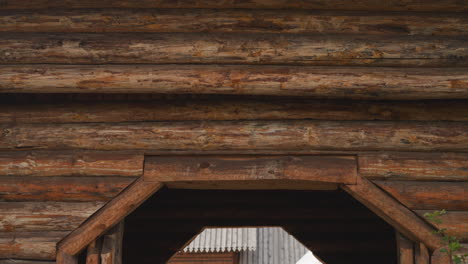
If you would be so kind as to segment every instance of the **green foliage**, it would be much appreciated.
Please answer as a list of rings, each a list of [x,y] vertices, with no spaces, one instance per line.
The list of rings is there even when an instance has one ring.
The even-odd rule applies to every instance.
[[[446,248],[441,249],[441,252],[445,253],[450,257],[453,264],[466,264],[466,260],[468,259],[468,254],[461,255],[456,253],[462,249],[459,239],[453,236],[448,235],[445,228],[442,228],[435,232],[441,234],[443,239],[447,244]],[[439,211],[435,211],[431,213],[425,213],[424,216],[430,221],[436,224],[443,224],[442,216],[446,214],[446,210],[441,210]]]

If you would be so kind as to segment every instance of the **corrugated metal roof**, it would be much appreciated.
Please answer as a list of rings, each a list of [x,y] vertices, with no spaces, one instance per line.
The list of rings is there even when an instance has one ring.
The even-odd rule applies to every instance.
[[[229,252],[242,251],[255,250],[257,247],[257,228],[207,228],[194,239],[188,246],[184,248],[184,252]]]

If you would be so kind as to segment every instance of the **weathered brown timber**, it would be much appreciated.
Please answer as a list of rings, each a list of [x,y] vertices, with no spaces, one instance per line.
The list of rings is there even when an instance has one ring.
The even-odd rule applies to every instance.
[[[398,263],[396,264],[414,264],[414,253],[413,242],[409,240],[398,232],[396,232],[396,238],[398,254]]]
[[[0,259],[0,264],[54,264],[57,262],[53,261],[48,261],[34,260],[16,259]]]
[[[370,179],[387,180],[396,180],[401,181],[405,180],[414,181],[468,181],[468,155],[457,153],[387,153],[383,154],[360,154],[358,159],[359,163],[359,174]]]
[[[356,0],[351,2],[347,0],[318,0],[314,1],[300,0],[251,0],[245,1],[223,0],[197,0],[193,1],[177,0],[141,0],[136,2],[129,0],[104,0],[100,1],[88,0],[69,0],[65,1],[57,0],[3,0],[0,5],[0,9],[28,9],[61,8],[221,8],[225,9],[230,8],[244,8],[291,9],[322,9],[359,10],[379,10],[402,11],[452,11],[459,12],[468,10],[468,5],[465,1],[453,0],[426,0],[423,5],[419,0],[410,0],[406,1],[396,0],[379,1],[371,0]]]
[[[445,215],[441,216],[442,223],[439,224],[431,223],[436,225],[440,229],[445,228],[447,233],[448,234],[456,237],[460,239],[464,242],[468,242],[468,211],[447,211]],[[423,218],[425,213],[432,213],[434,210],[416,210],[415,212]]]
[[[157,182],[145,182],[140,178],[133,183],[119,195],[109,202],[99,210],[90,218],[82,224],[79,228],[74,230],[71,234],[58,243],[57,248],[61,251],[71,255],[75,255],[98,237],[103,234],[113,226],[120,222],[129,214],[152,195],[160,189],[163,185]]]
[[[115,226],[107,233],[103,236],[103,244],[101,254],[101,264],[122,264],[122,250],[124,230],[124,224],[123,220]]]
[[[179,33],[139,34],[28,34],[20,35],[16,34],[3,35],[0,41],[0,48],[4,55],[0,57],[0,63],[14,64],[29,63],[88,64],[109,64],[128,63],[191,64],[195,63],[206,64],[264,64],[358,66],[427,66],[433,67],[444,66],[468,66],[468,38],[458,37],[454,38],[418,37],[351,36],[271,34],[199,34]]]
[[[125,153],[91,152],[61,152],[39,151],[26,151],[24,152],[0,152],[0,175],[3,176],[139,176],[143,174],[143,160],[144,158],[142,154]]]
[[[416,244],[415,249],[415,264],[430,264],[430,256],[428,250],[424,244],[422,243],[414,243]]]
[[[151,122],[127,124],[123,123],[102,124],[98,123],[86,124],[23,124],[15,126],[6,125],[0,126],[0,147],[6,149],[23,149],[27,148],[58,149],[132,150],[162,150],[168,153],[175,150],[208,151],[239,151],[258,150],[275,151],[284,150],[331,151],[389,150],[396,151],[468,151],[468,122],[396,122],[310,121],[213,121],[211,122]]]
[[[102,242],[102,238],[98,238],[98,239],[90,243],[86,251],[86,264],[101,264],[101,258]]]
[[[48,232],[27,232],[5,233],[0,233],[0,259],[7,258],[18,258],[42,260],[51,260],[55,259],[56,251],[56,243],[69,232]]]
[[[368,180],[362,177],[358,177],[358,183],[355,185],[343,185],[342,188],[356,199],[365,205],[376,214],[383,218],[388,223],[392,225],[395,229],[406,237],[414,241],[419,241],[423,243],[432,250],[442,247],[443,243],[440,236],[434,233],[434,229],[421,219],[417,215],[384,192]]]
[[[362,34],[409,35],[463,35],[468,33],[468,20],[465,15],[429,13],[394,14],[384,13],[344,12],[301,10],[242,10],[184,9],[129,9],[79,10],[48,10],[9,11],[0,13],[0,32],[188,32],[213,32],[222,33],[226,32],[241,33],[306,33],[347,34],[351,33]]]
[[[220,66],[216,65],[112,65],[102,66],[80,65],[14,65],[0,67],[0,92],[29,93],[144,93],[169,93],[182,94],[186,93],[215,94],[240,94],[289,96],[314,96],[318,97],[366,99],[376,98],[383,99],[457,99],[468,98],[468,70],[464,68],[381,68],[349,67],[259,66],[237,65]]]
[[[447,253],[441,251],[442,249],[446,250],[443,248],[439,248],[441,249],[437,249],[432,252],[431,260],[431,264],[449,264],[451,260]]]
[[[0,202],[0,232],[17,232],[46,231],[72,231],[97,210],[105,204],[102,202],[82,202],[78,203],[64,202]]]
[[[182,121],[205,120],[249,120],[256,119],[265,120],[290,119],[343,120],[407,120],[430,121],[468,121],[468,101],[463,100],[409,101],[357,101],[335,100],[290,100],[286,99],[276,100],[227,100],[185,100],[159,100],[148,102],[106,102],[84,103],[75,102],[51,104],[46,103],[42,104],[0,103],[0,123],[74,123],[97,122],[126,122],[149,121]],[[375,170],[377,177],[382,173]],[[450,175],[454,173],[444,170]]]
[[[59,264],[78,264],[78,256],[74,255],[71,255],[61,251],[59,251],[57,252],[56,263]]]
[[[172,189],[188,189],[211,190],[310,190],[325,191],[336,190],[339,188],[339,184],[335,183],[329,183],[301,180],[238,180],[240,181],[233,180],[225,181],[176,181],[166,182],[166,186]]]
[[[144,179],[148,181],[156,181],[165,183],[170,182],[221,182],[239,181],[284,180],[302,180],[331,183],[355,184],[357,175],[357,166],[355,157],[351,156],[248,156],[216,156],[158,157],[150,157],[145,159],[145,168]]]
[[[17,177],[0,177],[0,201],[81,201],[107,201],[115,197],[118,193],[135,180],[135,178],[125,177],[25,177],[21,178]]]
[[[440,182],[396,181],[374,181],[376,184],[394,197],[406,206],[415,210],[438,210],[442,209],[451,210],[468,210],[468,182]]]

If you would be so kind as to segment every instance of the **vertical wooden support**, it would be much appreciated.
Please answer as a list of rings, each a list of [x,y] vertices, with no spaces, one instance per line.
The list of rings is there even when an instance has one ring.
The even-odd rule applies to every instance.
[[[414,243],[408,239],[398,232],[396,232],[396,238],[398,254],[398,264],[414,264]]]
[[[94,241],[88,246],[87,251],[86,264],[100,264],[100,256],[102,245],[102,240],[103,239],[99,238]]]
[[[429,252],[427,248],[424,244],[420,243],[417,243],[415,249],[415,264],[430,264],[430,257]]]
[[[445,253],[441,251],[442,248],[438,249],[436,249],[433,253],[431,257],[431,264],[450,264],[451,262],[450,257]]]
[[[58,251],[56,261],[57,264],[78,264],[78,260],[77,256],[72,255],[65,253],[67,252],[62,251]]]
[[[122,264],[122,247],[123,237],[124,225],[124,221],[122,221],[112,228],[108,233],[104,235],[103,239],[103,243],[101,253],[101,264]]]

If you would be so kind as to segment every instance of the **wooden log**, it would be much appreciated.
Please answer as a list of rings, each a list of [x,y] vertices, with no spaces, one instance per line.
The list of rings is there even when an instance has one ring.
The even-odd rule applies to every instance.
[[[135,178],[121,177],[45,177],[25,177],[21,178],[17,177],[0,177],[0,201],[75,201],[79,202],[90,201],[107,201],[113,198],[122,190],[135,180]]]
[[[304,190],[327,191],[336,190],[339,188],[339,184],[335,183],[328,183],[303,180],[252,180],[228,181],[173,181],[165,183],[168,188],[173,189],[208,190]]]
[[[122,250],[124,230],[124,224],[123,220],[115,226],[107,233],[103,236],[103,244],[101,253],[100,258],[101,256],[101,264],[122,264]]]
[[[297,180],[330,183],[355,184],[357,175],[357,166],[355,157],[351,156],[247,156],[214,156],[158,157],[145,158],[145,167],[144,178],[148,181],[157,181],[165,183],[172,182],[227,182],[234,181],[243,182],[267,180]]]
[[[169,121],[220,120],[266,120],[289,119],[342,120],[378,120],[451,121],[468,121],[468,101],[462,100],[400,101],[360,101],[338,100],[293,100],[283,99],[253,100],[247,99],[243,100],[223,98],[223,100],[158,100],[147,102],[105,102],[107,101],[81,103],[77,102],[51,104],[47,103],[4,103],[0,104],[0,123],[67,123],[108,122]],[[382,172],[372,171],[378,175]],[[449,173],[446,169],[444,173]]]
[[[79,262],[78,258],[77,256],[68,254],[64,252],[59,251],[57,254],[57,259],[56,259],[57,264],[78,264]]]
[[[360,154],[358,159],[359,163],[359,171],[360,175],[370,179],[380,180],[415,181],[468,181],[468,155],[456,153],[387,153],[383,154]]]
[[[424,66],[428,67],[449,66],[468,66],[468,60],[463,58],[468,57],[468,38],[458,37],[431,38],[414,36],[408,37],[352,36],[340,36],[272,34],[207,34],[168,33],[152,34],[96,34],[28,34],[24,35],[12,34],[4,35],[0,41],[0,48],[5,55],[0,57],[0,63],[13,64],[31,63],[82,64],[112,64],[139,63],[178,64],[267,64],[343,66]]]
[[[143,160],[144,158],[142,154],[125,153],[91,152],[62,152],[34,151],[30,152],[0,152],[0,175],[5,176],[135,176],[139,176],[143,174]]]
[[[54,0],[5,0],[1,2],[0,9],[44,9],[67,8],[139,8],[143,9],[148,8],[217,8],[228,9],[232,8],[273,9],[318,9],[327,10],[331,9],[348,10],[371,10],[376,11],[380,10],[397,11],[450,11],[457,12],[468,11],[468,5],[465,1],[451,0],[426,0],[423,5],[419,0],[410,0],[403,2],[400,0],[389,0],[384,2],[372,0],[357,0],[350,2],[346,0],[318,0],[314,1],[294,0],[287,1],[281,0],[261,0],[239,1],[225,0],[221,1],[217,0],[197,0],[193,1],[175,0],[141,0],[137,2],[126,0],[103,0],[98,2],[91,0],[70,0],[66,1]]]
[[[164,150],[166,154],[176,150],[205,152],[212,151],[228,151],[244,153],[250,151],[282,152],[289,151],[402,151],[468,151],[468,123],[464,122],[375,122],[301,121],[214,121],[212,122],[156,122],[134,123],[130,126],[125,123],[99,124],[23,124],[14,126],[0,125],[3,136],[0,136],[0,146],[4,149],[80,149],[103,150]]]
[[[335,98],[372,99],[459,99],[468,98],[468,70],[464,68],[381,68],[377,71],[372,68],[282,66],[216,65],[111,65],[102,66],[81,65],[14,65],[0,67],[0,93],[129,93],[218,94],[229,94],[291,96],[310,96]]]
[[[434,224],[437,228],[442,229],[442,228],[446,229],[446,233],[449,235],[454,236],[458,238],[464,242],[468,242],[468,211],[447,211],[445,215],[441,216],[442,223],[438,224],[430,222]],[[419,215],[424,218],[424,213],[433,213],[435,210],[416,210],[415,212]]]
[[[352,196],[382,218],[388,223],[392,225],[395,229],[406,237],[414,241],[418,241],[425,244],[429,248],[433,250],[439,248],[444,245],[439,235],[434,233],[434,229],[430,226],[413,212],[404,206],[366,179],[358,176],[358,184],[354,185],[343,185],[342,188]]]
[[[430,256],[428,250],[424,244],[422,243],[416,243],[415,252],[415,264],[430,264]]]
[[[444,248],[442,248],[434,250],[431,256],[431,264],[450,264],[451,262],[451,260],[447,253],[440,251]]]
[[[248,10],[184,9],[146,9],[56,10],[28,10],[12,11],[0,13],[0,32],[7,32],[152,32],[213,32],[222,33],[226,32],[237,33],[310,33],[333,34],[354,34],[411,35],[452,35],[459,36],[468,34],[468,20],[465,16],[457,14],[417,13],[394,14],[384,13],[342,12],[306,10]]]
[[[57,262],[53,261],[48,261],[34,260],[16,259],[0,259],[0,264],[54,264]]]
[[[406,206],[414,210],[439,210],[443,209],[456,211],[457,210],[461,211],[468,210],[468,186],[468,182],[429,182],[395,181],[374,181],[377,185],[402,203]]]
[[[156,182],[145,182],[140,178],[128,187],[119,195],[109,202],[99,210],[90,218],[86,221],[77,229],[57,244],[57,248],[62,251],[71,255],[75,255],[78,253],[90,243],[98,237],[103,234],[113,226],[121,221],[129,214],[143,203],[147,199],[161,188],[163,184]]]
[[[20,232],[43,231],[71,231],[75,229],[85,220],[101,207],[105,204],[102,202],[82,202],[78,203],[52,202],[0,202],[0,232]]]
[[[56,253],[56,244],[61,238],[65,237],[68,232],[52,232],[27,232],[5,233],[0,233],[0,259],[17,258],[43,260],[54,260]]]
[[[414,246],[413,242],[409,240],[398,232],[396,232],[397,251],[398,255],[398,264],[414,264]]]
[[[101,264],[101,258],[102,242],[102,238],[98,238],[90,244],[89,244],[87,248],[86,259],[86,264]]]

